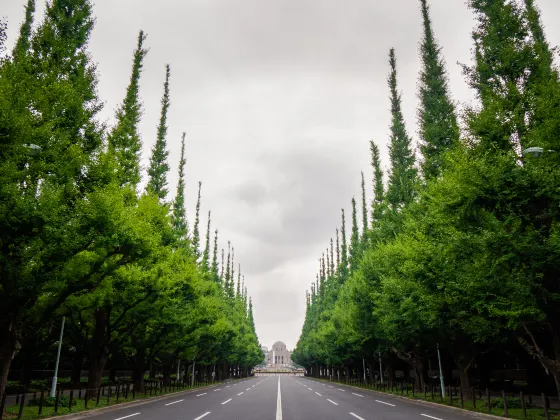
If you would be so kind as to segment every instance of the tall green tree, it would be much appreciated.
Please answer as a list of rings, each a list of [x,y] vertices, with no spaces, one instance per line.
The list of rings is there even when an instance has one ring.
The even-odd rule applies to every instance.
[[[140,167],[139,163],[142,144],[138,128],[142,112],[142,107],[139,97],[139,83],[143,65],[143,61],[148,51],[142,47],[146,37],[144,33],[140,31],[135,52],[134,52],[132,72],[124,101],[118,109],[116,113],[116,125],[110,133],[108,137],[108,145],[109,153],[114,159],[117,182],[122,186],[131,186],[134,190],[140,181]]]
[[[179,240],[184,240],[188,238],[188,223],[186,215],[185,200],[185,173],[184,171],[186,162],[185,153],[185,141],[186,133],[183,133],[181,143],[181,152],[179,164],[178,175],[179,179],[178,180],[176,196],[173,202],[172,217],[172,224],[176,235]]]
[[[414,166],[415,160],[414,154],[411,147],[411,140],[407,132],[402,112],[401,95],[398,90],[397,81],[397,67],[395,50],[391,49],[389,55],[389,62],[391,70],[388,80],[391,96],[391,112],[392,118],[389,151],[391,166],[391,170],[387,192],[387,200],[393,210],[398,210],[403,206],[411,202],[414,196],[415,185],[417,176],[417,171]]]
[[[29,51],[32,28],[36,6],[36,0],[28,0],[25,9],[25,16],[24,21],[20,27],[19,36],[13,51],[12,55],[16,60],[22,56],[26,55]]]
[[[219,275],[218,258],[218,229],[216,229],[215,232],[213,249],[212,266],[212,273],[215,283],[219,283],[220,279]]]
[[[341,281],[343,282],[346,280],[348,272],[348,248],[346,239],[346,235],[345,214],[344,209],[342,209],[342,213],[341,240],[340,266]]]
[[[420,74],[419,92],[420,106],[418,110],[419,130],[421,141],[420,149],[423,155],[422,170],[425,179],[432,179],[438,176],[441,172],[442,161],[441,156],[443,152],[447,151],[458,144],[460,134],[456,116],[454,110],[454,106],[450,98],[446,71],[441,53],[441,49],[434,36],[427,0],[420,0],[424,29],[422,42],[420,48],[422,67]]]
[[[195,219],[193,230],[192,245],[194,255],[197,262],[201,256],[200,247],[200,233],[199,229],[200,219],[201,195],[201,187],[202,183],[199,181],[198,187],[198,191],[196,208]]]
[[[383,207],[385,199],[385,194],[383,180],[383,173],[381,168],[379,147],[372,141],[370,141],[371,161],[373,172],[373,184],[372,215],[372,221],[374,222],[381,219],[383,212]]]
[[[520,160],[527,130],[528,112],[530,108],[527,86],[529,80],[527,76],[534,63],[534,53],[529,41],[529,31],[524,21],[524,13],[519,3],[505,0],[488,1],[484,0],[470,0],[469,5],[475,13],[478,24],[472,35],[475,45],[474,66],[463,66],[468,83],[475,91],[481,103],[480,109],[471,109],[468,114],[468,124],[473,144],[478,146],[482,153],[492,150],[505,151],[514,151]]]
[[[208,214],[208,218],[206,236],[206,240],[205,247],[203,252],[202,261],[202,268],[204,272],[209,272],[210,270],[210,252],[211,240],[210,236],[211,228],[210,230],[211,224],[211,211],[209,211]]]
[[[166,139],[168,127],[167,124],[167,116],[170,105],[170,92],[169,88],[170,68],[169,63],[166,67],[166,72],[164,86],[164,93],[161,102],[161,109],[160,120],[157,129],[157,136],[156,141],[152,149],[152,153],[148,170],[148,174],[149,178],[147,186],[147,191],[158,196],[163,202],[167,195],[167,174],[169,170],[169,166],[167,162],[168,154]]]
[[[355,198],[353,196],[352,201],[352,231],[350,241],[350,272],[353,273],[358,267],[361,251],[360,237],[358,228],[356,202]]]
[[[366,199],[365,180],[363,170],[361,173],[361,182],[362,196],[361,194],[362,200],[362,240],[365,242],[367,234],[368,228],[368,215]]]

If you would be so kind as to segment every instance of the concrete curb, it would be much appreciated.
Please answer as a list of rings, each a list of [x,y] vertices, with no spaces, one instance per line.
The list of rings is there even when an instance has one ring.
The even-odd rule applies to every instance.
[[[368,392],[374,394],[386,396],[390,396],[401,400],[418,405],[429,407],[445,408],[450,409],[461,412],[467,414],[476,418],[499,419],[503,419],[507,417],[505,417],[473,411],[467,409],[463,409],[459,407],[451,406],[443,404],[421,400],[413,399],[403,396],[368,389],[354,386],[352,385],[340,384],[336,383],[339,385],[344,386],[362,391]],[[320,382],[330,383],[330,381],[313,378],[307,378],[309,379]]]
[[[144,405],[153,402],[168,399],[174,397],[193,393],[216,386],[217,385],[210,385],[199,388],[175,392],[159,396],[155,396],[150,398],[134,401],[116,404],[110,406],[97,408],[58,416],[45,417],[44,420],[59,419],[84,419],[109,412],[116,411],[126,408],[134,407]],[[225,383],[232,383],[237,380],[224,382]]]

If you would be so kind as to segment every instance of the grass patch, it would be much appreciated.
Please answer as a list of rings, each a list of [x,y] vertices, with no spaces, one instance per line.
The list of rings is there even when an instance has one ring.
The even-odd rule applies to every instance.
[[[363,384],[355,383],[346,384],[343,382],[332,381],[334,383],[365,389],[396,396],[403,397],[407,397],[412,400],[432,402],[446,406],[450,406],[484,414],[490,414],[495,416],[506,417],[503,407],[503,399],[492,398],[491,402],[498,400],[502,402],[502,407],[496,407],[495,403],[489,411],[486,398],[483,394],[483,399],[476,397],[476,405],[474,407],[471,399],[464,395],[464,404],[461,408],[460,396],[446,397],[441,399],[439,393],[435,393],[433,400],[431,397],[431,392],[427,392],[425,399],[423,393],[415,392],[413,397],[411,388],[408,389],[408,396],[405,388],[401,394],[401,390],[382,390],[378,389],[374,386],[364,386]],[[540,407],[526,408],[526,417],[523,416],[523,412],[521,408],[508,408],[508,414],[507,418],[514,419],[540,420],[544,419],[544,408]],[[560,419],[560,410],[553,409],[549,409],[549,415],[551,419]],[[331,381],[316,378],[311,379],[327,382]]]
[[[72,409],[70,409],[66,406],[59,405],[58,409],[56,413],[54,407],[43,406],[41,415],[39,416],[39,406],[24,406],[21,419],[28,420],[58,416],[117,405],[116,395],[112,395],[110,399],[106,396],[101,396],[98,405],[95,398],[88,400],[87,409],[84,398],[74,398]],[[158,389],[158,394],[150,396],[148,391],[147,396],[143,393],[137,394],[133,400],[131,391],[127,400],[121,395],[119,398],[118,404],[128,403],[127,402],[147,400],[153,398],[178,392],[187,391],[206,387],[210,385],[202,383],[192,387],[188,386],[178,390],[164,392]],[[4,419],[17,419],[19,412],[19,404],[5,408]],[[66,403],[68,403],[68,397],[65,396]],[[218,384],[218,381],[213,384]]]

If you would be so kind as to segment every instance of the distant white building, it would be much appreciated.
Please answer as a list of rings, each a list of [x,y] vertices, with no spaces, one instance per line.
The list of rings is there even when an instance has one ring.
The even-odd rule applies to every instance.
[[[263,352],[268,353],[268,347],[263,345],[261,345],[261,350],[262,348]]]
[[[287,367],[292,365],[291,354],[287,349],[286,345],[283,342],[279,341],[274,343],[272,347],[266,355],[266,362],[268,366],[281,367]]]

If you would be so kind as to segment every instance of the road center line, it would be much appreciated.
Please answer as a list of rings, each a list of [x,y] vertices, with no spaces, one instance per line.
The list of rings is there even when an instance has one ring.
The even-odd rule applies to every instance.
[[[231,401],[232,399],[231,398],[227,400],[220,404],[223,405],[224,405]]]
[[[236,395],[239,396],[243,394],[245,392],[240,392],[240,393]]]
[[[178,401],[171,402],[167,404],[164,405],[166,406],[172,405],[183,401],[184,401],[184,399],[180,399],[182,400],[176,400]]]
[[[281,397],[281,393],[280,376],[278,376],[278,386],[277,403],[276,420],[282,420],[282,410]]]
[[[209,412],[208,412],[204,413],[204,414],[200,416],[193,420],[199,420],[203,418],[209,414],[211,413]]]
[[[435,420],[442,420],[442,419],[435,417],[425,414],[421,414],[421,416],[427,417]]]
[[[349,414],[356,418],[360,420],[366,420],[361,417],[352,412],[349,413]],[[197,420],[199,419],[194,419]]]
[[[392,404],[378,400],[374,400],[379,403],[380,403],[394,407],[396,406],[393,404]]]
[[[139,413],[140,412],[136,413],[122,417],[115,419],[116,420],[121,420],[131,417],[141,414]]]
[[[333,404],[338,406],[339,405],[335,402],[329,399],[326,400],[330,402]]]
[[[197,397],[202,396],[207,394],[208,393],[204,393],[196,395]]]
[[[351,393],[354,395],[361,397],[362,397],[364,396],[356,393]]]
[[[317,392],[314,392],[319,396],[323,396]]]

